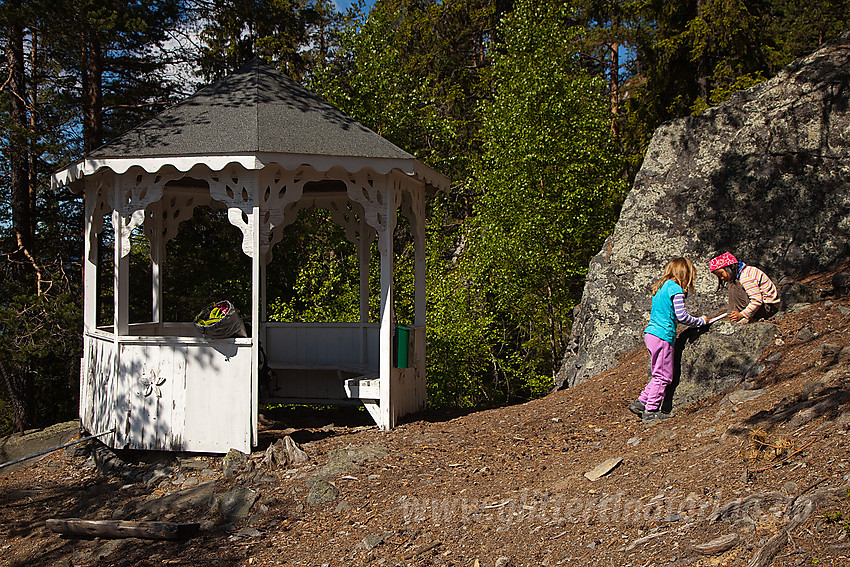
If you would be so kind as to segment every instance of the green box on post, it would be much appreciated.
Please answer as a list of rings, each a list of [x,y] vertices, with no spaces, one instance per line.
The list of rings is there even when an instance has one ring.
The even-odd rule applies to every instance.
[[[408,368],[409,350],[409,340],[411,328],[403,325],[396,325],[395,331],[395,339],[393,347],[394,368]]]

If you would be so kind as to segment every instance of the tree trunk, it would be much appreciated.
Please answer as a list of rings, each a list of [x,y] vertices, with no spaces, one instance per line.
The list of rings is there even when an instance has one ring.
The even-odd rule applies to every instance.
[[[67,518],[63,519],[46,519],[46,526],[54,532],[72,536],[89,538],[93,537],[116,538],[139,538],[159,540],[179,540],[193,537],[199,533],[200,523],[179,523],[152,521],[139,522],[111,520],[87,520],[75,518]]]
[[[12,406],[13,416],[16,431],[22,434],[30,425],[31,416],[28,408],[31,406],[27,397],[27,389],[26,379],[22,379],[18,376],[10,376],[7,372],[4,365],[0,362],[0,371],[9,397],[10,405]]]
[[[38,66],[38,33],[31,29],[30,34],[31,39],[30,54],[29,107],[29,129],[32,134],[36,133],[38,109],[38,86],[35,77]],[[30,228],[30,240],[35,243],[35,227],[38,219],[37,206],[37,159],[36,150],[31,144],[29,154],[29,206],[32,220]]]
[[[610,104],[612,116],[611,119],[611,131],[616,136],[618,135],[619,125],[618,117],[619,107],[619,53],[620,43],[610,43],[611,56],[610,65]]]
[[[24,54],[23,27],[20,14],[21,4],[20,0],[9,0],[9,18],[7,32],[7,42],[6,57],[9,70],[8,86],[10,106],[9,150],[8,154],[9,160],[13,229],[18,249],[21,253],[32,252],[34,224],[30,201],[29,157],[28,146],[28,123],[26,103],[27,93],[25,73]]]
[[[101,144],[103,135],[102,128],[103,111],[102,106],[102,76],[103,68],[101,44],[96,32],[84,24],[81,34],[81,74],[83,126],[83,149],[86,154]]]

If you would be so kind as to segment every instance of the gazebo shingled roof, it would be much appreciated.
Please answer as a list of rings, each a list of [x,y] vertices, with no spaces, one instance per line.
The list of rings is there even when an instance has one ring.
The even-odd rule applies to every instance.
[[[395,168],[422,179],[432,188],[448,190],[449,179],[416,160],[412,155],[398,147],[264,62],[258,57],[235,72],[206,87],[147,121],[97,148],[78,161],[53,175],[54,185],[72,185],[75,181],[106,166],[118,173],[135,164],[151,173],[167,162],[183,171],[200,160],[215,168],[221,161],[215,158],[242,156],[241,163],[250,169],[263,167],[250,165],[248,155],[264,164],[276,162],[291,168],[305,162],[322,171],[332,165],[341,165],[351,171],[366,165],[383,174]]]
[[[216,155],[253,152],[264,152],[409,159],[413,157],[257,58],[232,74],[207,87],[201,89],[191,97],[92,152],[91,157],[154,156],[205,154]]]

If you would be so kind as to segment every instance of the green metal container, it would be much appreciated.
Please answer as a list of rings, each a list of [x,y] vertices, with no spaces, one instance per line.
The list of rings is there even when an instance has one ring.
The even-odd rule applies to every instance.
[[[395,368],[408,368],[410,332],[413,328],[402,325],[396,325],[395,330],[395,336],[393,354],[393,360]]]

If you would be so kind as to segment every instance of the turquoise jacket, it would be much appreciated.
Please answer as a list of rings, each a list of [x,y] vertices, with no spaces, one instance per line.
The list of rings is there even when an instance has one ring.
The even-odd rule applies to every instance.
[[[654,295],[652,299],[652,304],[650,317],[650,321],[644,332],[651,334],[671,344],[675,344],[677,320],[673,303],[673,296],[677,294],[684,294],[683,289],[673,280],[671,279],[666,281]]]

